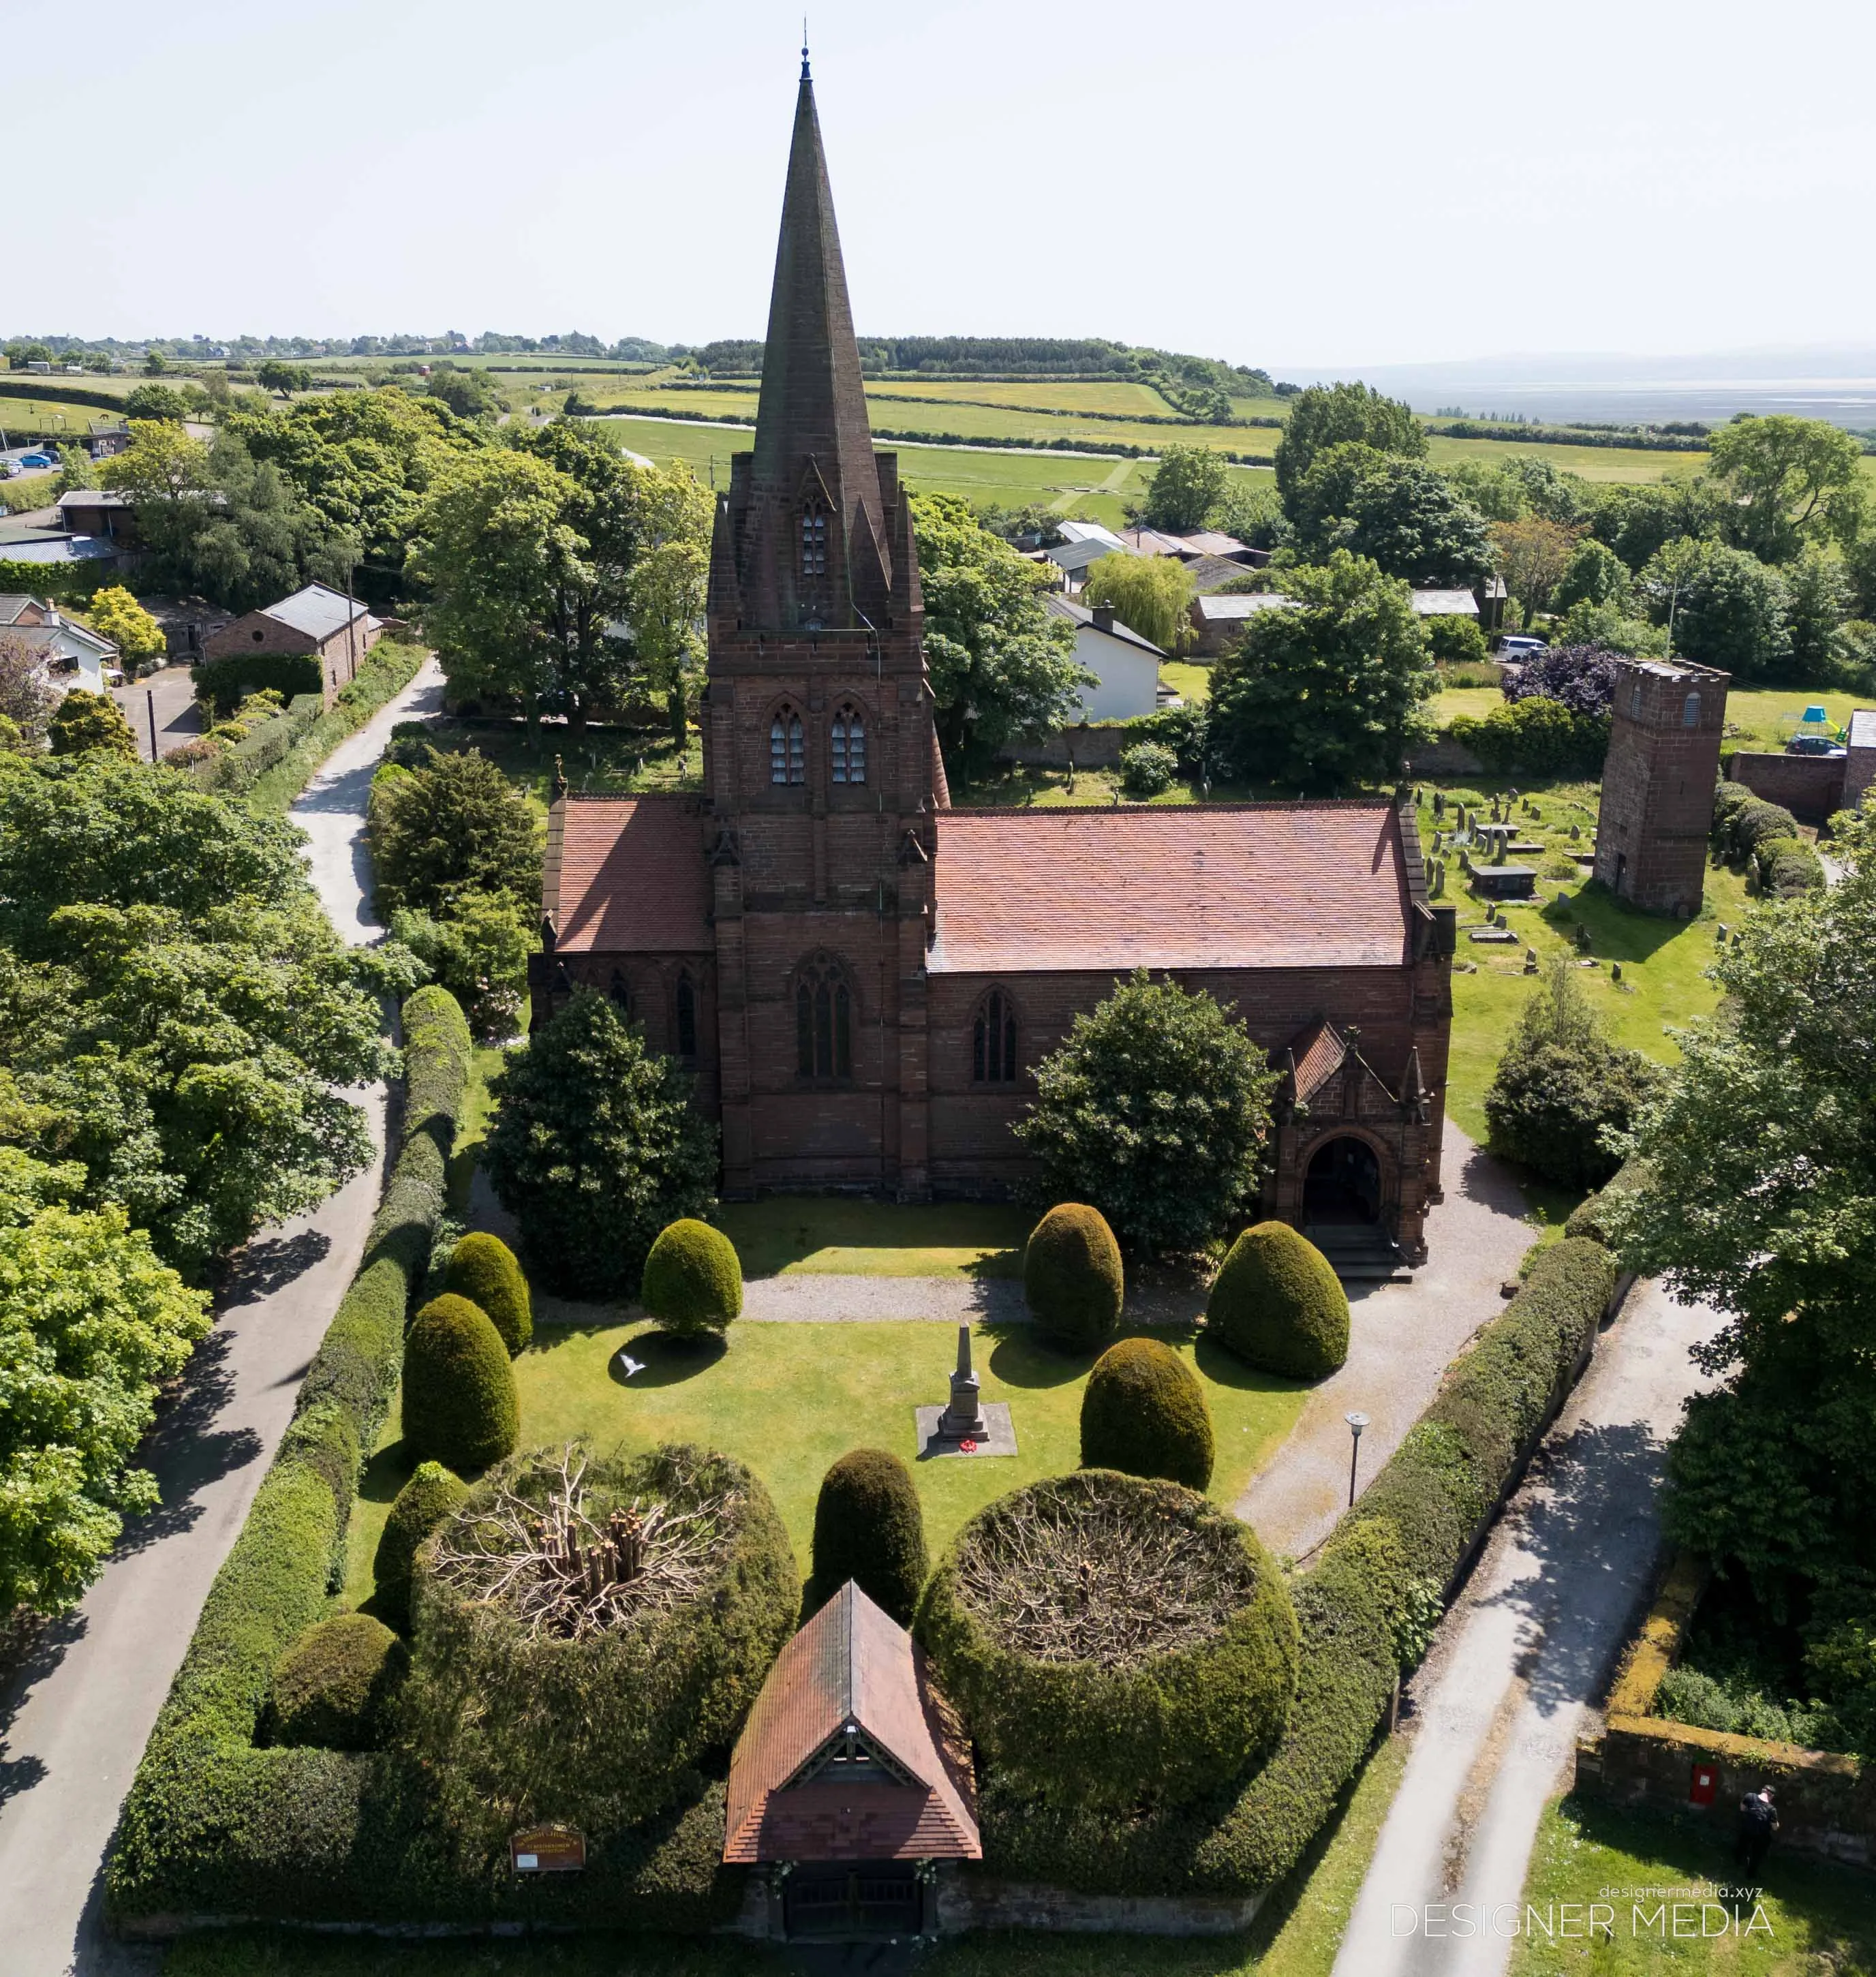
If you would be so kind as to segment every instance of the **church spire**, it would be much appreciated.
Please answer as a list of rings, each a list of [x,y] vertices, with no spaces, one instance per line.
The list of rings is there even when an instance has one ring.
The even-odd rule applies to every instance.
[[[872,441],[831,193],[809,68],[804,21],[803,57],[769,317],[750,475],[749,520],[740,558],[744,622],[781,628],[849,626],[881,616],[886,606],[885,510]]]

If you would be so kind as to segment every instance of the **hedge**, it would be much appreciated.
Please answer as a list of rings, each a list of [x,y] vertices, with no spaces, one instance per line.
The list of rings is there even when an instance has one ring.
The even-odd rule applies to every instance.
[[[391,1725],[392,1704],[407,1665],[407,1652],[395,1633],[381,1621],[361,1612],[348,1612],[319,1620],[292,1643],[276,1668],[271,1687],[267,1722],[271,1742],[346,1750],[367,1750],[381,1743]]]
[[[467,1486],[454,1474],[439,1462],[420,1462],[394,1500],[375,1553],[372,1572],[376,1590],[374,1602],[387,1621],[401,1629],[407,1629],[412,1566],[417,1550],[437,1526],[460,1508],[469,1493]]]
[[[323,701],[317,693],[301,695],[279,714],[258,726],[243,740],[190,764],[191,776],[202,787],[226,794],[244,794],[265,772],[281,761],[317,721],[323,711]]]
[[[1825,873],[1821,858],[1810,843],[1796,836],[1771,837],[1762,840],[1756,847],[1754,861],[1756,876],[1762,893],[1773,898],[1787,898],[1825,887]]]
[[[1039,1329],[1052,1343],[1070,1351],[1091,1348],[1113,1335],[1124,1302],[1124,1275],[1121,1253],[1110,1227],[1098,1210],[1083,1203],[1060,1203],[1047,1210],[1028,1238],[1024,1259],[1024,1296]]]
[[[612,1925],[697,1931],[733,1909],[739,1889],[720,1872],[723,1789],[697,1777],[657,1820],[592,1852],[586,1873],[518,1885],[505,1870],[467,1876],[451,1865],[448,1837],[415,1767],[399,1754],[259,1747],[255,1742],[274,1671],[287,1647],[324,1612],[341,1559],[359,1447],[373,1444],[396,1385],[408,1297],[420,1286],[442,1210],[443,1155],[452,1143],[470,1048],[467,1025],[452,998],[432,986],[404,1005],[406,1102],[402,1141],[361,1266],[302,1387],[295,1420],[215,1582],[128,1794],[106,1874],[108,1912],[120,1926],[166,1915],[238,1915],[267,1919],[605,1920]]]
[[[1202,1492],[1211,1480],[1215,1454],[1213,1428],[1202,1388],[1193,1372],[1172,1348],[1158,1339],[1134,1337],[1111,1347],[1096,1362],[1083,1391],[1080,1419],[1080,1460],[1083,1467],[1114,1469],[1132,1475],[1162,1478]]]
[[[902,1460],[887,1451],[862,1447],[843,1454],[826,1473],[817,1497],[812,1540],[813,1579],[807,1597],[816,1611],[850,1579],[898,1624],[910,1625],[929,1568],[918,1489]]]
[[[326,682],[321,661],[316,655],[284,654],[262,652],[205,659],[193,666],[191,678],[199,698],[212,701],[219,714],[225,714],[253,692],[269,689],[279,691],[287,702],[303,696],[318,696],[323,709]]]
[[[1146,1795],[1184,1802],[1215,1789],[1271,1745],[1287,1718],[1297,1675],[1297,1627],[1281,1574],[1251,1530],[1198,1493],[1176,1484],[1098,1469],[1032,1484],[990,1504],[964,1526],[925,1588],[915,1629],[939,1682],[995,1774],[1024,1779],[1037,1797],[1084,1807],[1133,1807]],[[1047,1660],[1010,1644],[997,1625],[986,1621],[964,1578],[971,1555],[1001,1546],[1020,1525],[1030,1543],[1065,1522],[1057,1545],[1072,1545],[1076,1513],[1115,1507],[1146,1528],[1169,1523],[1236,1549],[1241,1594],[1214,1632],[1113,1662]],[[986,1861],[999,1873],[1012,1870],[986,1841]],[[1005,1553],[1001,1571],[1013,1576],[1022,1570]],[[1150,1605],[1154,1588],[1140,1585],[1136,1598]],[[1085,1870],[1100,1876],[1102,1863],[1090,1858]]]
[[[1449,1591],[1593,1340],[1614,1279],[1614,1263],[1600,1244],[1573,1238],[1543,1253],[1518,1294],[1451,1368],[1447,1384],[1292,1589],[1301,1640],[1298,1683],[1283,1738],[1267,1761],[1217,1795],[1184,1807],[1149,1805],[1116,1811],[1035,1793],[992,1767],[981,1784],[979,1810],[988,1870],[1003,1877],[1133,1895],[1207,1893],[1240,1896],[1271,1886],[1297,1865],[1369,1751],[1400,1672],[1416,1658],[1410,1625],[1434,1589]]]
[[[1243,1230],[1229,1251],[1208,1295],[1205,1331],[1251,1366],[1282,1376],[1315,1381],[1337,1370],[1347,1359],[1350,1321],[1347,1296],[1333,1269],[1317,1247],[1287,1223],[1271,1220]]]

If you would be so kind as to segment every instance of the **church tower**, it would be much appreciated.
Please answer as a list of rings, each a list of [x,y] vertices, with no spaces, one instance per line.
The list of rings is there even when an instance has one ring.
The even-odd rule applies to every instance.
[[[922,611],[915,543],[893,455],[874,454],[825,157],[805,48],[777,249],[753,449],[737,455],[715,517],[707,603],[708,679],[701,708],[720,1044],[724,1194],[736,1197],[768,1188],[862,1187],[918,1199],[927,1194],[925,951],[931,909],[932,810],[947,804],[922,642]]]
[[[1647,911],[1689,919],[1700,910],[1729,675],[1686,661],[1628,660],[1620,667],[1612,704],[1612,728],[1601,784],[1594,876],[1614,894]]]

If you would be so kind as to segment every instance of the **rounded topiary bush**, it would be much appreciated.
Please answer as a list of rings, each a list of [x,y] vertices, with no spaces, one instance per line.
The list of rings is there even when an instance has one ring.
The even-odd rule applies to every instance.
[[[598,1457],[577,1444],[516,1456],[486,1477],[418,1549],[413,1577],[413,1667],[400,1717],[437,1789],[441,1811],[467,1847],[500,1844],[516,1825],[542,1818],[570,1820],[593,1838],[635,1827],[689,1788],[699,1759],[733,1740],[799,1616],[800,1589],[790,1539],[765,1488],[745,1466],[725,1456],[681,1445]]]
[[[887,1451],[865,1447],[849,1452],[832,1466],[823,1479],[816,1503],[813,1538],[813,1595],[816,1604],[825,1603],[849,1578],[900,1625],[910,1625],[929,1567],[921,1507],[912,1477],[899,1458]]]
[[[1334,1270],[1320,1250],[1288,1224],[1269,1220],[1246,1229],[1233,1245],[1210,1291],[1205,1321],[1206,1332],[1248,1363],[1263,1371],[1301,1379],[1317,1380],[1340,1368],[1347,1358],[1350,1327],[1348,1299]]]
[[[478,1470],[512,1453],[518,1435],[518,1397],[508,1352],[493,1324],[480,1308],[460,1295],[445,1292],[420,1309],[405,1342],[402,1395],[404,1437],[417,1454],[461,1472]]]
[[[1124,1299],[1124,1273],[1119,1246],[1105,1218],[1093,1206],[1070,1202],[1052,1207],[1038,1223],[1028,1240],[1024,1262],[1024,1298],[1038,1327],[1053,1343],[1069,1349],[1086,1349],[1100,1345],[1112,1335],[1119,1321]]]
[[[1226,1787],[1274,1742],[1287,1717],[1297,1668],[1297,1628],[1288,1595],[1274,1564],[1250,1529],[1197,1493],[1169,1483],[1089,1469],[1020,1489],[987,1507],[966,1525],[927,1585],[915,1629],[945,1692],[996,1773],[1037,1794],[1065,1802],[1132,1807],[1147,1797],[1178,1804]]]
[[[1159,1340],[1134,1338],[1115,1344],[1095,1364],[1083,1393],[1080,1417],[1080,1458],[1083,1467],[1117,1470],[1133,1475],[1162,1478],[1201,1491],[1209,1484],[1215,1458],[1214,1433],[1204,1392],[1195,1374],[1170,1347]]]
[[[405,1645],[387,1625],[368,1615],[354,1612],[338,1615],[311,1625],[289,1646],[275,1670],[269,1698],[269,1721],[272,1741],[360,1751],[380,1743],[389,1722],[390,1705],[408,1667]]]
[[[686,1217],[668,1225],[654,1241],[645,1266],[641,1295],[645,1310],[668,1332],[691,1338],[710,1332],[721,1333],[741,1314],[743,1290],[741,1269],[735,1247],[722,1232],[700,1220]]]
[[[476,1231],[463,1236],[452,1249],[446,1271],[444,1289],[474,1302],[489,1318],[513,1356],[530,1344],[534,1328],[528,1282],[513,1253],[498,1236]]]
[[[394,1500],[375,1553],[374,1566],[377,1604],[391,1625],[407,1626],[411,1569],[417,1549],[436,1526],[458,1509],[468,1494],[467,1487],[441,1463],[427,1460],[420,1464]]]

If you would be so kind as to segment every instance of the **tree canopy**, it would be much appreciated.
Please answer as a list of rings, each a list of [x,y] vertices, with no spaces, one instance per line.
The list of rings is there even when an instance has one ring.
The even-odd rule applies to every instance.
[[[1384,455],[1357,478],[1334,540],[1356,555],[1370,559],[1387,575],[1403,578],[1415,586],[1469,586],[1491,573],[1492,544],[1483,519],[1438,470],[1417,460]]]
[[[1225,495],[1231,478],[1231,467],[1221,454],[1212,448],[1171,444],[1162,448],[1159,462],[1149,482],[1142,518],[1149,527],[1182,533],[1204,528]]]
[[[968,503],[959,497],[938,493],[911,497],[925,612],[925,641],[941,748],[954,774],[980,772],[1007,741],[1038,738],[1075,719],[1082,690],[1095,679],[1073,657],[1073,626],[1049,613],[1044,602],[1051,578],[982,526]]]
[[[1037,1098],[1014,1130],[1041,1166],[1040,1200],[1082,1201],[1100,1210],[1125,1246],[1150,1253],[1193,1250],[1222,1234],[1255,1196],[1269,1130],[1270,1101],[1278,1078],[1245,1027],[1205,993],[1191,994],[1170,980],[1156,982],[1140,969],[1091,1012],[1077,1014],[1067,1040],[1037,1066]]]
[[[1320,790],[1366,780],[1388,780],[1399,774],[1407,747],[1432,732],[1423,704],[1438,689],[1439,676],[1406,583],[1386,576],[1371,562],[1337,550],[1324,565],[1287,570],[1284,583],[1295,606],[1257,612],[1235,652],[1215,668],[1209,728],[1212,744],[1231,773],[1243,779]]]
[[[1192,631],[1188,613],[1195,592],[1192,579],[1184,564],[1174,556],[1136,556],[1118,552],[1100,559],[1090,567],[1081,598],[1084,605],[1112,605],[1119,621],[1169,654],[1175,654],[1191,642]]]
[[[1673,652],[1726,672],[1742,683],[1781,675],[1789,666],[1791,652],[1785,585],[1779,572],[1749,553],[1715,542],[1681,538],[1668,543],[1652,559],[1637,579],[1637,590],[1656,624],[1671,625]]]
[[[1358,382],[1311,386],[1297,394],[1275,451],[1275,477],[1287,513],[1294,497],[1317,459],[1331,447],[1345,443],[1358,443],[1379,452],[1417,458],[1426,453],[1426,436],[1408,406]]]
[[[1732,541],[1769,562],[1790,561],[1804,544],[1838,533],[1853,514],[1855,494],[1860,484],[1860,447],[1852,434],[1827,421],[1784,414],[1740,414],[1713,435],[1710,467],[1729,498],[1725,520]]]

